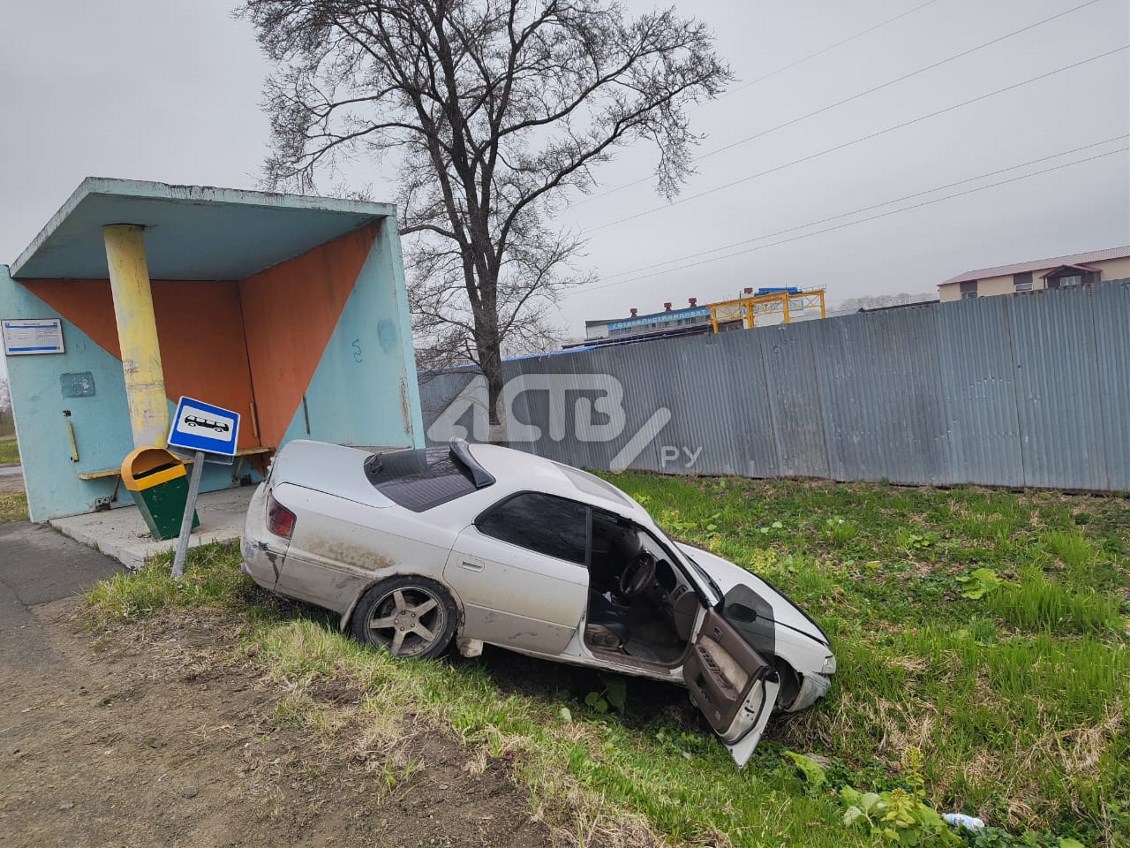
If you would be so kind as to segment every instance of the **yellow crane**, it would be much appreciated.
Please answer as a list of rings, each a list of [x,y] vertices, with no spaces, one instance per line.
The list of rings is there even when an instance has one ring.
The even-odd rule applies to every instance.
[[[826,318],[825,289],[821,287],[809,289],[788,288],[777,290],[763,290],[735,299],[706,304],[711,314],[711,322],[714,334],[718,332],[720,324],[741,321],[746,329],[756,327],[757,316],[782,313],[784,323],[791,323],[791,311],[796,311],[819,307],[821,319]]]

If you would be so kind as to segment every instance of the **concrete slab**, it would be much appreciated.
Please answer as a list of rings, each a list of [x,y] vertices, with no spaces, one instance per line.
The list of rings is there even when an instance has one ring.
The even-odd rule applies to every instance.
[[[176,548],[177,540],[155,541],[136,507],[130,506],[107,511],[54,519],[48,522],[65,535],[96,549],[122,563],[127,568],[136,570],[150,557]],[[206,493],[199,496],[197,511],[201,526],[191,535],[190,548],[209,543],[236,540],[241,536],[248,506],[256,487],[247,486]]]
[[[84,281],[109,279],[103,225],[126,222],[144,226],[148,270],[152,280],[241,280],[378,220],[395,216],[395,204],[196,186],[177,186],[154,182],[90,177],[83,182],[9,268],[13,279],[68,279]]]

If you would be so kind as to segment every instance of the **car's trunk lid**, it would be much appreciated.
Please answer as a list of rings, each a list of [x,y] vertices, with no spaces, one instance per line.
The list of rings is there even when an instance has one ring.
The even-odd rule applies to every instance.
[[[325,493],[377,508],[393,506],[393,502],[379,492],[365,475],[364,462],[372,453],[357,448],[305,440],[296,440],[287,443],[275,458],[269,478],[271,487],[289,484]]]

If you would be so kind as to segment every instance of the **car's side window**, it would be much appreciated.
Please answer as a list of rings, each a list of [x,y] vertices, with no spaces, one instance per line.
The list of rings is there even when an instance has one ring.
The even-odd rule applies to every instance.
[[[538,493],[523,493],[514,496],[495,506],[476,521],[476,527],[484,534],[526,548],[535,552],[581,565],[585,565],[588,536],[589,511],[585,505],[565,499]]]

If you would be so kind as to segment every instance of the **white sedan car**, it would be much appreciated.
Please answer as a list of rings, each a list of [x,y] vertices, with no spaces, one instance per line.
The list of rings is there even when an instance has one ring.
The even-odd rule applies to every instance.
[[[773,709],[796,711],[810,706],[828,690],[836,665],[826,634],[803,611],[759,577],[710,553],[670,540],[638,503],[614,486],[586,472],[519,451],[455,440],[447,447],[379,453],[311,441],[291,441],[281,450],[250,504],[243,539],[244,571],[264,588],[336,611],[357,639],[400,655],[428,658],[441,654],[454,640],[462,654],[475,657],[487,643],[532,656],[682,684],[740,766],[748,760]]]

